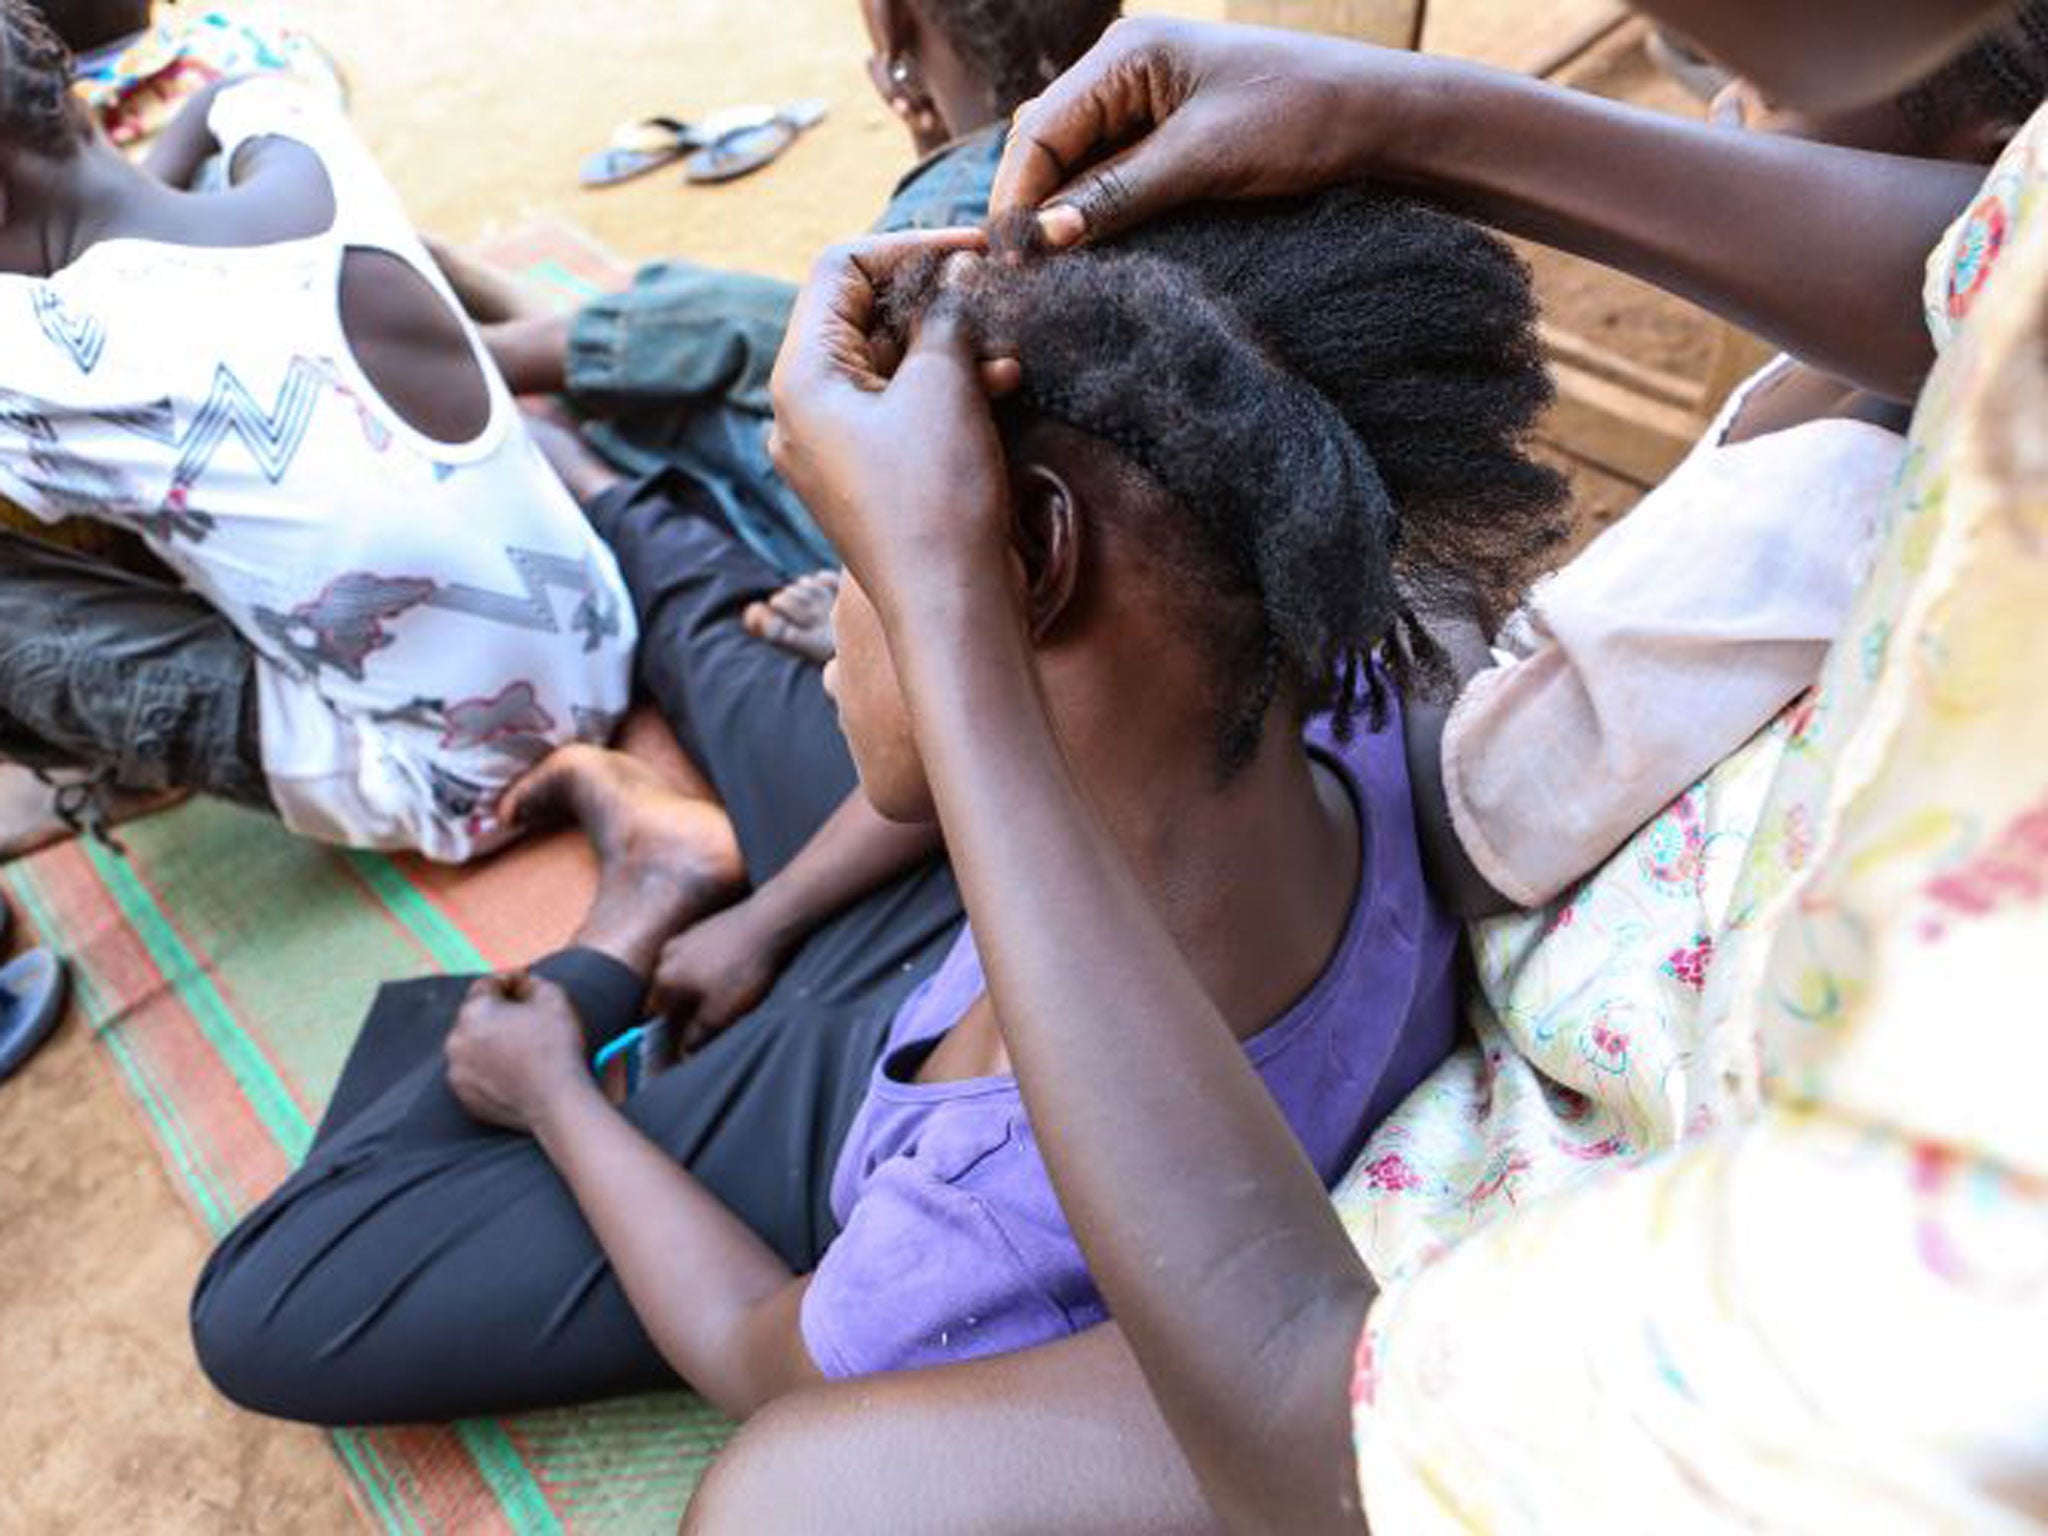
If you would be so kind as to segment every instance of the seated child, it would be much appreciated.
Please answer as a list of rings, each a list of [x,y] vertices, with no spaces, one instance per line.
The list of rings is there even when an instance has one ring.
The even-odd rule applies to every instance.
[[[0,581],[0,756],[34,766],[88,766],[128,789],[189,787],[276,810],[294,830],[326,840],[462,860],[504,838],[493,805],[502,789],[558,744],[606,737],[627,703],[635,627],[614,562],[538,452],[375,165],[333,110],[294,83],[266,78],[203,96],[155,161],[177,184],[218,151],[233,183],[216,194],[189,193],[136,169],[93,133],[70,97],[70,59],[24,0],[0,3],[0,493],[46,521],[80,516],[137,533],[176,580],[144,578],[9,534]]]
[[[1545,905],[1602,862],[1677,793],[1737,748],[1813,683],[1863,581],[1877,516],[1902,465],[1906,409],[1782,357],[1738,389],[1699,446],[1631,513],[1540,587],[1501,641],[1497,663],[1471,679],[1442,729],[1441,772],[1456,848],[1431,848],[1433,877],[1481,893],[1458,900],[1465,911]],[[1732,127],[1917,158],[1991,163],[2048,91],[2048,0],[2029,0],[2012,23],[1895,100],[1826,116],[1771,109],[1747,82],[1735,81],[1715,103],[1714,118]],[[1431,765],[1417,765],[1424,798],[1434,796]]]
[[[2032,1441],[2012,1428],[2044,1423],[2039,1286],[2040,1119],[2011,1073],[1988,1122],[1984,1092],[1928,1093],[1922,1080],[2023,1055],[2038,1033],[1995,987],[1984,1007],[1942,1007],[1957,991],[1958,943],[2008,961],[1996,974],[2024,978],[2024,947],[2039,943],[2016,830],[2037,818],[2043,250],[2010,239],[1987,286],[1987,228],[2018,229],[2030,202],[2023,158],[1956,225],[1963,259],[1931,270],[1930,312],[1951,327],[1977,298],[1957,346],[2019,372],[1945,367],[1933,384],[1890,545],[1854,631],[1830,659],[1819,717],[1833,725],[1787,761],[1798,797],[1825,798],[1845,740],[1856,759],[1782,965],[1749,1002],[1783,1016],[1770,1125],[1732,1132],[1472,1237],[1410,1285],[1384,1295],[1359,1339],[1373,1285],[1229,1052],[1210,1048],[1224,1022],[1190,997],[1193,979],[1098,841],[1043,718],[1004,723],[984,750],[992,699],[1029,700],[1023,627],[1013,612],[965,620],[959,604],[918,604],[919,581],[979,592],[1006,573],[1009,553],[982,535],[994,498],[972,494],[973,466],[996,458],[963,359],[929,348],[924,368],[872,397],[860,364],[835,389],[818,380],[855,352],[828,299],[859,292],[844,263],[824,270],[782,399],[789,458],[865,581],[894,594],[888,633],[898,655],[939,654],[912,691],[920,747],[941,761],[950,840],[975,889],[1045,892],[976,911],[989,949],[1011,958],[991,968],[1033,1113],[1059,1114],[1043,1143],[1090,1258],[1112,1290],[1122,1337],[1111,1331],[1029,1354],[779,1404],[720,1466],[686,1530],[748,1529],[767,1522],[885,1528],[898,1509],[956,1529],[1376,1529],[1491,1523],[1632,1528],[1647,1508],[1781,1524],[1790,1502],[1824,1525],[1857,1493],[1881,1525],[1921,1508],[1928,1523],[2003,1524],[2042,1502]],[[1873,47],[1828,34],[1827,21],[1868,31],[1869,6],[1811,7],[1819,39],[1805,58],[1785,42],[1783,7],[1690,6],[1781,79],[1840,91],[1894,63],[1915,64],[1958,7],[1934,7]],[[1277,175],[1309,180],[1299,127],[1260,142],[1265,101],[1289,77],[1277,45],[1155,34],[1133,44],[1186,71],[1206,119],[1269,152]],[[1552,177],[1569,160],[1485,90],[1436,93],[1473,135],[1504,126],[1535,145],[1529,158]],[[1214,132],[1141,146],[1154,186],[1200,186]],[[1580,134],[1581,171],[1625,161],[1641,177],[1643,134],[1617,118],[1613,132]],[[1060,126],[1075,152],[1092,111],[1119,89],[1105,69],[1083,76]],[[1159,1080],[1139,1116],[1098,1062],[1142,1060]],[[1888,189],[1951,179],[1901,164],[1868,182],[1868,222],[1879,233]],[[1913,1326],[1891,1325],[1895,1308],[1842,1306],[1870,1274],[1895,1285]],[[931,450],[908,456],[879,434],[855,437],[850,422],[915,421]],[[1984,405],[2006,440],[1938,441]],[[1090,1006],[1091,981],[1129,951],[1115,1007]],[[945,537],[956,486],[975,537]],[[1355,94],[1367,108],[1389,94],[1360,68]],[[1969,807],[1927,837],[1927,805]],[[1344,73],[1301,48],[1318,87]],[[1501,1305],[1538,1278],[1545,1306]],[[1812,237],[1796,217],[1783,250],[1795,256]],[[1586,176],[1563,178],[1557,196],[1584,202]],[[1828,305],[1802,335],[1824,349]],[[1339,1379],[1355,1362],[1354,1427]],[[888,530],[923,508],[915,542]],[[1958,1049],[1959,1018],[1989,1051]]]
[[[1395,691],[1432,657],[1400,592],[1462,588],[1489,613],[1511,605],[1561,530],[1562,480],[1524,455],[1524,439],[1549,398],[1526,273],[1501,243],[1449,215],[1351,190],[1304,202],[1197,211],[1121,245],[1050,260],[985,261],[945,282],[989,347],[1020,358],[1026,386],[1002,411],[1036,669],[1073,770],[1325,1182],[1452,1043],[1457,930],[1423,885]],[[261,1411],[324,1422],[443,1419],[687,1382],[738,1414],[805,1382],[1008,1352],[1094,1327],[1106,1314],[1046,1175],[947,871],[931,862],[866,892],[810,937],[745,1020],[614,1108],[591,1079],[590,1054],[636,1022],[653,957],[731,872],[724,817],[666,792],[627,758],[576,748],[516,792],[516,812],[567,807],[597,843],[605,879],[575,946],[520,976],[387,989],[356,1047],[309,1161],[220,1245],[199,1282],[192,1316],[201,1364],[227,1395]],[[686,480],[667,472],[602,492],[590,513],[618,551],[641,604],[649,685],[725,802],[752,880],[775,884],[857,783],[882,816],[928,823],[933,803],[874,611],[850,579],[838,596],[839,656],[825,673],[742,632],[740,608],[776,581]],[[891,290],[890,311],[907,326],[938,291],[933,264]],[[820,871],[865,890],[869,870]]]
[[[486,341],[517,394],[564,394],[589,416],[588,439],[613,463],[635,474],[672,464],[696,476],[749,546],[790,577],[836,561],[808,515],[775,475],[762,443],[770,412],[766,386],[796,291],[787,281],[670,261],[643,267],[628,292],[596,300],[568,320],[553,314],[506,319],[486,302],[477,306]],[[922,160],[904,176],[874,227],[877,232],[969,226],[983,221],[1010,113],[1087,50],[1120,13],[1120,0],[1016,0],[998,7],[973,0],[863,0],[861,10],[874,51],[868,71],[883,99],[903,122]]]
[[[73,92],[108,139],[132,157],[139,157],[192,96],[223,79],[284,71],[342,97],[338,74],[310,40],[264,17],[178,12],[167,2],[163,22],[152,29],[152,0],[32,0],[76,61]],[[144,571],[153,567],[139,540],[119,529],[76,519],[50,526],[0,498],[0,528],[25,533]]]
[[[1430,697],[1409,700],[1408,737],[1426,859],[1434,888],[1464,916],[1544,904],[1608,859],[1637,829],[1809,687],[1857,585],[1860,554],[1899,463],[1898,406],[1782,359],[1741,388],[1697,450],[1623,522],[1542,583],[1490,654],[1472,624],[1457,661],[1471,676],[1451,713]],[[2018,21],[1894,103],[1827,119],[1776,114],[1758,129],[1865,148],[1937,158],[1989,158],[2039,97],[2048,59],[2034,38],[2048,34],[2048,4],[2033,0]],[[729,1023],[793,943],[782,891],[742,899],[672,942],[658,967],[654,1002],[698,1031]],[[820,572],[783,589],[749,615],[756,633],[819,661],[832,654],[829,614],[835,573]]]

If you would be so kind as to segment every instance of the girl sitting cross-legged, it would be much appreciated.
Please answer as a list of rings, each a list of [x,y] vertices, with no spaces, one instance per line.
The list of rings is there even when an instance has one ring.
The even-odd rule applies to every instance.
[[[572,812],[597,844],[604,882],[575,946],[520,975],[388,989],[358,1044],[310,1160],[220,1246],[201,1280],[192,1313],[201,1363],[228,1396],[269,1413],[324,1422],[437,1419],[555,1404],[685,1381],[741,1415],[804,1383],[1000,1354],[1094,1328],[1107,1314],[1040,1155],[984,981],[1007,957],[979,951],[941,864],[879,879],[876,836],[832,814],[854,784],[890,823],[929,824],[934,803],[900,683],[919,659],[891,654],[870,600],[850,577],[837,598],[838,657],[824,673],[744,634],[739,615],[777,580],[673,473],[600,491],[589,506],[641,609],[644,677],[730,814],[675,796],[631,762],[587,748],[564,753],[518,791],[511,815]],[[970,233],[880,241],[869,256],[890,353],[920,330],[966,326],[998,385],[1007,513],[1011,603],[1062,752],[1120,858],[1233,1031],[1309,1162],[1326,1183],[1452,1043],[1457,929],[1424,886],[1403,747],[1401,692],[1444,664],[1416,615],[1463,605],[1484,623],[1512,604],[1558,534],[1562,482],[1523,454],[1523,439],[1549,397],[1525,272],[1501,243],[1455,217],[1349,190],[1297,203],[1195,211],[1118,245],[1053,258],[1025,248],[983,257]],[[729,891],[736,862],[761,896],[799,878],[839,900],[741,1022],[616,1106],[591,1077],[591,1053],[635,1023],[661,945]]]

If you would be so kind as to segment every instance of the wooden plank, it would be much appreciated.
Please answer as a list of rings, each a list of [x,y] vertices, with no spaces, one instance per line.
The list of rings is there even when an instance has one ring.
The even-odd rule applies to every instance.
[[[1702,406],[1709,413],[1716,413],[1736,388],[1757,371],[1776,353],[1776,349],[1760,338],[1730,323],[1721,322],[1714,356],[1702,393]]]
[[[1517,65],[1521,71],[1539,79],[1551,79],[1575,64],[1631,23],[1632,15],[1616,4],[1607,14],[1591,17],[1574,30]]]
[[[1595,341],[1547,323],[1539,323],[1538,336],[1555,365],[1569,365],[1634,390],[1658,402],[1685,410],[1699,410],[1703,400],[1699,381],[1640,363]]]
[[[1604,26],[1615,14],[1616,0],[1522,0],[1519,4],[1501,0],[1438,0],[1431,5],[1423,46],[1430,53],[1470,59],[1526,73],[1531,65],[1553,53],[1561,40],[1577,38],[1592,26]]]
[[[1285,27],[1358,39],[1390,47],[1413,48],[1420,43],[1425,9],[1424,0],[1227,0],[1226,15],[1232,22]]]
[[[1661,481],[1695,444],[1704,427],[1699,414],[1646,398],[1634,391],[1567,363],[1554,366],[1558,397],[1540,433],[1576,455],[1625,478],[1647,485]]]

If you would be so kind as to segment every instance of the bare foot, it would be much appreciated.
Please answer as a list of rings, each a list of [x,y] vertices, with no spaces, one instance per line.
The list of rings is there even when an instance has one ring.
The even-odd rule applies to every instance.
[[[495,324],[525,318],[547,318],[556,312],[544,298],[507,273],[457,247],[428,235],[422,239],[467,313],[478,324]]]
[[[589,446],[579,431],[563,424],[551,416],[529,410],[524,413],[525,424],[535,443],[580,506],[587,508],[604,492],[625,478]]]
[[[626,755],[588,744],[562,747],[508,790],[500,812],[509,823],[530,828],[571,820],[583,829],[600,860],[599,888],[574,942],[612,955],[642,975],[649,974],[663,944],[695,920],[739,897],[745,885],[744,865],[730,821],[716,803],[680,794],[654,770]]]
[[[807,574],[772,595],[766,602],[751,603],[742,616],[747,633],[822,666],[836,654],[836,643],[830,618],[840,585],[840,573],[834,569]]]

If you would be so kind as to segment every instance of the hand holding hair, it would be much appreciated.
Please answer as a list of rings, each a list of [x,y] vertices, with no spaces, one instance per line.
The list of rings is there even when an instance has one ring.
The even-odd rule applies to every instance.
[[[885,618],[915,601],[950,600],[970,589],[991,596],[990,582],[1013,588],[1008,563],[1009,499],[1003,455],[988,396],[1016,384],[1016,364],[976,360],[963,329],[943,304],[934,307],[904,348],[891,337],[879,300],[895,274],[938,253],[976,254],[984,242],[978,230],[870,239],[833,248],[819,259],[798,301],[772,383],[777,418],[770,446],[779,472],[804,501]]]
[[[1187,202],[1278,197],[1362,180],[1410,191],[1499,228],[1637,276],[1758,333],[1812,365],[1892,399],[1911,399],[1933,355],[1918,302],[1926,254],[1978,190],[1981,169],[1728,132],[1466,62],[1260,28],[1149,20],[1120,22],[1064,76],[1018,112],[992,198],[993,221],[1036,213],[1051,244],[1111,240]]]
[[[1391,98],[1394,86],[1422,74],[1418,60],[1403,53],[1277,29],[1145,19],[1120,21],[1071,70],[1018,112],[991,200],[994,219],[1043,208],[1042,225],[1054,245],[1111,238],[1185,202],[1307,193],[1359,177],[1379,157],[1382,137],[1398,119]]]

